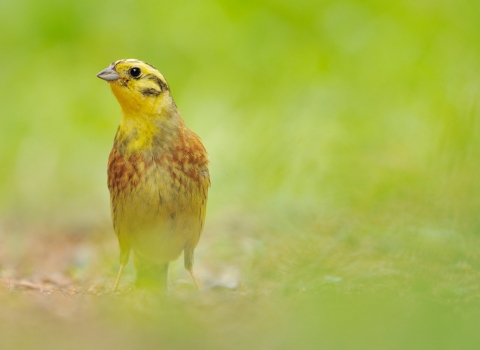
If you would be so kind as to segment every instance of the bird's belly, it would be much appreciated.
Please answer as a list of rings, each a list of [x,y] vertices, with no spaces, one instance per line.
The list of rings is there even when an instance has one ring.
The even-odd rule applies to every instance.
[[[200,230],[198,215],[194,215],[197,210],[192,207],[191,194],[180,190],[175,185],[175,181],[160,169],[157,170],[140,179],[137,185],[117,193],[116,200],[112,204],[116,232],[119,238],[124,237],[127,241],[129,246],[139,255],[151,261],[161,263],[175,260],[181,253],[187,241]]]

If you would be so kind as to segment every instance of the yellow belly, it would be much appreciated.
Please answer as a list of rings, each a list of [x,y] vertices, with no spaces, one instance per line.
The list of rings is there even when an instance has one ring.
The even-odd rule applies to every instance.
[[[111,208],[115,231],[122,251],[127,255],[131,248],[138,255],[152,262],[163,263],[176,259],[187,245],[193,249],[197,245],[202,229],[205,215],[207,178],[195,181],[181,171],[160,161],[145,162],[141,156],[127,157],[115,154],[109,163],[109,186],[111,194]]]

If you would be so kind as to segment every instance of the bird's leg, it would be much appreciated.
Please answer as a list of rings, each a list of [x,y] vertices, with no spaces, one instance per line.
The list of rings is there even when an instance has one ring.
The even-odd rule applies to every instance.
[[[194,249],[190,245],[186,245],[184,249],[184,265],[185,269],[189,272],[191,276],[198,291],[200,290],[200,289],[197,282],[193,272],[194,251]]]
[[[195,277],[193,273],[193,269],[190,269],[188,270],[191,276],[198,291],[200,291],[200,289],[197,282]]]
[[[120,267],[117,277],[117,278],[113,287],[112,292],[116,292],[118,288],[118,285],[120,281],[123,271],[125,265],[123,264],[121,264]]]

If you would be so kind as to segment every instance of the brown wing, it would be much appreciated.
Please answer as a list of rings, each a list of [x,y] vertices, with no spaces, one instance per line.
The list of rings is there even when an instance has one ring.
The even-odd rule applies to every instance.
[[[208,167],[209,162],[207,153],[199,137],[193,132],[186,128],[185,137],[185,143],[188,150],[188,157],[185,157],[183,167],[187,175],[193,183],[193,210],[197,224],[192,227],[192,231],[184,247],[184,266],[188,271],[192,271],[194,256],[194,252],[199,240],[203,229],[206,212],[206,208],[208,195],[208,189],[210,185],[210,177]]]

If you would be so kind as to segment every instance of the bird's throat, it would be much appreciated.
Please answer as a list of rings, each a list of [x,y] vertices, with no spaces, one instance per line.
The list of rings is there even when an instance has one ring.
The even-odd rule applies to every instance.
[[[139,152],[148,151],[154,148],[163,148],[169,145],[172,139],[176,139],[184,128],[184,123],[179,115],[169,115],[171,116],[160,115],[154,116],[137,114],[133,115],[129,114],[124,111],[122,119],[118,129],[117,134],[115,139],[117,144],[121,146],[123,155],[132,155]]]
[[[136,114],[135,116],[129,115],[124,112],[116,137],[117,143],[123,146],[124,151],[126,155],[130,155],[134,153],[144,151],[152,148],[153,139],[154,135],[158,135],[161,132],[150,118]]]

